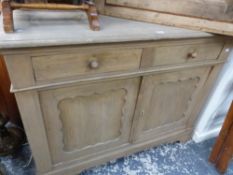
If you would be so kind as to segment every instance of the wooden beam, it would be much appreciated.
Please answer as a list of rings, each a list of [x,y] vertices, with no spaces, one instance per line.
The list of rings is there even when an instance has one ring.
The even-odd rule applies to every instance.
[[[48,1],[46,0],[24,0],[25,3],[46,3]]]
[[[178,27],[206,32],[214,33],[217,34],[233,36],[233,0],[168,0],[129,0],[96,0],[98,10],[100,14],[106,15],[128,19],[147,22],[170,26]],[[232,10],[227,10],[230,8]]]
[[[139,9],[144,10],[148,10],[157,12],[161,12],[165,13],[185,16],[194,17],[219,21],[233,22],[233,13],[226,13],[225,9],[232,5],[232,0],[178,0],[142,0],[144,1],[138,0],[106,0],[106,4],[122,6],[126,7]]]
[[[19,3],[11,2],[10,4],[12,9],[32,9],[49,10],[88,10],[89,8],[90,7],[86,4],[80,5],[79,6],[75,5],[63,4],[47,3]]]
[[[152,11],[135,9],[133,8],[128,8],[116,6],[110,6],[106,5],[99,11],[103,14],[111,16],[129,19],[154,23],[176,27],[186,28],[189,29],[196,30],[213,33],[226,35],[233,36],[233,23],[221,22],[210,20],[195,18],[184,16],[156,12]]]

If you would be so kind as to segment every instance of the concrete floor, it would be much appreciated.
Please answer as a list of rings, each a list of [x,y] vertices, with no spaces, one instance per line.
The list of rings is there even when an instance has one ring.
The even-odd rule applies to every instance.
[[[211,139],[202,143],[196,144],[194,142],[190,141],[184,144],[177,143],[173,144],[162,145],[158,147],[143,151],[133,155],[116,160],[110,162],[105,164],[85,171],[80,174],[83,175],[219,175],[211,164],[209,164],[207,160],[213,144],[214,144],[215,139]],[[15,155],[6,157],[0,158],[1,163],[3,164],[7,172],[7,175],[34,175],[35,173],[34,163],[32,161],[28,166],[27,163],[30,158],[30,151],[28,146],[24,145]],[[231,164],[226,175],[233,175],[233,162]]]

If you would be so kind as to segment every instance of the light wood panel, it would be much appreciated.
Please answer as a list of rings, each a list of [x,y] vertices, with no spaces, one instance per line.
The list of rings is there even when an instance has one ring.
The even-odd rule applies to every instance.
[[[32,154],[36,163],[36,169],[38,174],[42,174],[44,173],[52,170],[53,166],[51,158],[50,151],[48,143],[47,136],[41,111],[39,98],[37,92],[24,92],[26,93],[15,94],[18,105],[23,123],[24,127],[32,152]]]
[[[14,87],[16,88],[25,87],[33,85],[35,85],[35,80],[32,66],[31,61],[31,59],[29,55],[23,55],[19,54],[18,56],[17,54],[15,55],[10,56],[6,55],[4,57],[6,61],[7,59],[6,63],[10,78],[11,78],[11,82]]]
[[[168,43],[164,45],[147,48],[143,51],[142,61],[141,63],[141,67],[147,67],[172,64],[177,64],[194,62],[206,60],[213,60],[218,59],[219,56],[222,51],[224,46],[224,42],[218,41],[220,42],[215,42],[204,40],[200,41],[200,43],[185,42],[172,45],[169,41]]]
[[[18,103],[37,167],[38,174],[49,175],[61,175],[76,174],[83,170],[131,153],[163,143],[178,141],[184,141],[190,138],[194,124],[211,87],[222,65],[225,61],[230,51],[231,43],[221,37],[170,40],[151,42],[122,42],[124,43],[72,46],[31,48],[8,50],[4,52],[13,85],[12,91],[16,93]],[[99,64],[99,70],[103,66],[102,72],[86,69],[92,58],[99,54],[98,60],[102,60],[105,64]],[[187,55],[195,50],[199,54],[192,60],[186,60]],[[47,73],[50,78],[46,78]]]
[[[194,16],[190,16],[182,12],[181,14],[176,13],[172,13],[162,10],[152,10],[134,7],[128,7],[128,3],[120,5],[115,4],[108,4],[103,0],[97,0],[99,11],[102,14],[123,18],[154,23],[171,26],[179,27],[213,33],[226,35],[233,36],[232,10],[227,9],[232,9],[232,5],[228,3],[224,3],[225,8],[220,8],[224,10],[224,14],[228,13],[229,18],[231,21],[224,19],[224,17],[219,17],[224,20],[218,19],[211,15],[212,19]],[[178,7],[174,9],[179,9],[180,4],[176,1],[170,0],[168,4],[172,4],[176,3],[176,7]],[[205,6],[204,10],[209,9],[210,6],[212,6],[212,1],[208,1]],[[200,14],[198,8],[191,13],[196,14]],[[130,1],[130,5],[133,2],[143,3],[145,1]],[[146,4],[146,6],[151,7],[155,8],[151,5]],[[182,6],[181,7],[186,10],[187,6]],[[166,7],[172,7],[174,6],[170,5]],[[214,9],[212,14],[216,13]],[[161,0],[160,2],[162,3],[165,2]],[[149,1],[154,3],[156,1]],[[224,15],[217,15],[218,17]]]
[[[224,62],[224,59],[214,60],[218,51],[223,43],[225,43],[224,39],[219,37],[212,37],[208,38],[188,39],[149,42],[117,43],[108,45],[104,44],[85,46],[52,47],[28,49],[19,49],[8,52],[6,50],[5,57],[8,61],[7,64],[14,92],[18,92],[24,90],[43,88],[53,86],[58,86],[68,84],[73,84],[76,82],[82,82],[88,80],[98,80],[105,79],[109,77],[119,77],[127,75],[144,75],[145,73],[163,71],[169,69],[174,69],[183,67],[183,63],[189,67],[193,67],[201,65],[214,64]],[[143,69],[147,65],[152,67],[154,59],[154,52],[153,48],[168,47],[177,55],[171,53],[171,59],[169,59],[169,54],[163,53],[166,57],[160,61],[167,62],[167,67],[163,67],[164,65],[155,69],[144,71],[139,71],[139,64]],[[187,54],[192,52],[188,49],[197,49],[199,54],[198,54],[196,59],[190,59],[186,60]],[[90,67],[90,62],[97,61],[98,67],[94,68],[94,69]],[[228,56],[231,46],[228,45],[224,48],[229,50],[228,52],[224,52],[223,58]],[[206,49],[211,49],[214,51],[208,53],[204,51]],[[175,51],[176,47],[180,49],[180,52]],[[179,60],[180,60],[180,64],[175,64]],[[140,64],[141,58],[143,57],[142,61]],[[174,64],[171,67],[168,65]],[[21,77],[25,77],[22,80]]]
[[[123,89],[108,91],[102,94],[95,94],[88,96],[79,96],[72,99],[70,98],[62,100],[58,103],[58,108],[60,112],[60,120],[63,125],[64,139],[64,151],[71,151],[75,149],[80,149],[97,144],[98,143],[103,143],[109,140],[113,140],[121,135],[120,131],[121,125],[121,118],[118,116],[122,116],[122,109],[124,105],[124,98],[127,92]],[[105,106],[108,105],[108,107]]]
[[[150,10],[160,12],[170,13],[172,14],[183,15],[208,19],[222,21],[226,21],[233,22],[233,12],[229,10],[232,6],[232,1],[228,0],[215,0],[161,0],[143,0],[145,1],[137,0],[106,0],[106,3],[109,4],[115,5],[119,5],[127,7],[131,7],[141,9]]]
[[[196,102],[195,99],[197,95],[202,88],[211,68],[209,67],[205,68],[199,68],[168,73],[162,73],[157,75],[145,76],[143,79],[136,108],[134,124],[133,123],[132,137],[132,141],[145,140],[155,137],[159,134],[186,128],[186,123],[189,119],[195,117],[190,115],[192,110]]]
[[[41,92],[40,96],[49,143],[54,164],[61,162],[84,157],[119,146],[128,142],[132,119],[136,101],[138,88],[139,88],[139,78],[132,79],[113,81],[65,88]]]
[[[80,53],[64,54],[32,57],[32,63],[35,75],[36,80],[50,80],[54,79],[67,77],[80,75],[84,75],[100,73],[109,72],[138,69],[140,64],[141,58],[142,49],[128,49],[130,50],[120,49],[122,50],[102,51],[86,53]]]

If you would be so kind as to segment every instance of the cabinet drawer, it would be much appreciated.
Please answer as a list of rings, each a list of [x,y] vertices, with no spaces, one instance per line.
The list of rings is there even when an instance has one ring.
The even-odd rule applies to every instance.
[[[86,75],[98,73],[112,72],[117,71],[129,70],[138,69],[140,64],[140,60],[142,52],[142,49],[137,49],[117,50],[117,48],[114,52],[113,50],[109,51],[92,53],[80,53],[62,54],[32,57],[32,63],[36,80],[50,80],[60,78],[70,77],[80,75]]]
[[[146,67],[163,65],[176,64],[186,63],[199,61],[208,60],[212,60],[217,59],[223,48],[224,44],[223,42],[216,42],[211,41],[207,42],[194,43],[187,42],[183,42],[172,45],[168,45],[164,44],[160,46],[160,45],[154,47],[146,48],[143,53],[142,60],[142,67]]]

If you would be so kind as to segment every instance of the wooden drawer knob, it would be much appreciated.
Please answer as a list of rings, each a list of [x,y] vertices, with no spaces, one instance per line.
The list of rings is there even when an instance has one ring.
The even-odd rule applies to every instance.
[[[92,69],[98,69],[99,67],[99,62],[97,60],[93,60],[89,62],[89,67]]]
[[[188,59],[193,59],[197,58],[198,55],[197,52],[191,52],[193,53],[188,53],[188,57],[187,55]]]

